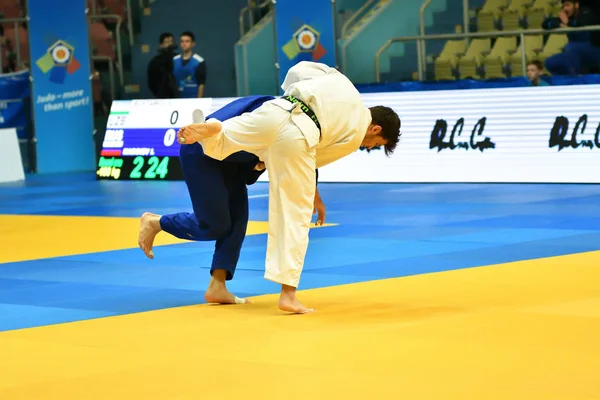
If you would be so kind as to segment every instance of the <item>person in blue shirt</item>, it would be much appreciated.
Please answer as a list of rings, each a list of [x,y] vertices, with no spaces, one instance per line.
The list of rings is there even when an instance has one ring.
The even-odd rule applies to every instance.
[[[536,60],[528,63],[527,66],[527,77],[530,83],[530,86],[551,86],[547,82],[540,78],[543,72],[543,66],[542,61]]]
[[[184,98],[199,98],[204,97],[204,92],[206,80],[206,62],[203,57],[193,52],[195,44],[195,35],[191,32],[187,31],[180,34],[180,46],[182,54],[178,55],[173,58],[174,68],[173,73],[177,82],[179,91],[179,97]]]
[[[596,46],[592,40],[591,32],[573,32],[567,34],[569,42],[565,47],[562,52],[551,57],[546,60],[545,64],[548,71],[554,75],[578,75],[582,73],[583,68],[594,68],[600,66],[600,47]],[[589,8],[580,7],[580,0],[562,0],[562,8],[557,17],[546,18],[543,22],[542,27],[549,30],[553,29],[570,27],[573,28],[594,25],[595,19],[593,14]]]

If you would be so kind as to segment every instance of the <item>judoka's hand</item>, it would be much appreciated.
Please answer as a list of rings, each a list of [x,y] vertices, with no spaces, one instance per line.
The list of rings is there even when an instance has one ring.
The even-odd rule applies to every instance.
[[[318,213],[316,224],[318,226],[324,225],[326,213],[326,208],[324,203],[322,200],[318,191],[318,189],[316,189],[315,194],[313,215]]]

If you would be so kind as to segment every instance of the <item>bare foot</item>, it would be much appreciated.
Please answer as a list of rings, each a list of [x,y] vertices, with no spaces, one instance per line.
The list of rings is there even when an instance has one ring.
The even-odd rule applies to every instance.
[[[228,304],[247,304],[251,301],[239,298],[227,290],[226,283],[227,271],[222,269],[215,269],[212,273],[212,278],[208,288],[205,293],[205,299],[207,303]]]
[[[147,212],[142,215],[141,219],[139,235],[138,240],[138,244],[144,252],[150,259],[154,259],[153,248],[153,243],[155,238],[158,233],[162,230],[160,226],[160,216],[158,215]]]
[[[226,304],[248,304],[251,302],[247,299],[243,299],[239,298],[230,292],[223,286],[215,286],[213,287],[209,287],[205,293],[205,299],[207,303]]]
[[[311,313],[314,312],[314,309],[310,309],[301,304],[296,297],[296,289],[290,286],[282,285],[282,290],[279,301],[279,308],[283,311],[299,314]]]
[[[196,123],[185,126],[180,129],[178,133],[178,139],[179,143],[184,144],[190,144],[195,143],[219,134],[222,130],[222,125],[220,121],[216,120],[209,120],[208,122],[202,123]]]

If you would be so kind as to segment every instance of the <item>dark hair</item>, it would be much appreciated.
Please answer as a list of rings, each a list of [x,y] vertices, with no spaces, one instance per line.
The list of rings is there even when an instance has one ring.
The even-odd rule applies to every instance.
[[[527,66],[531,65],[535,65],[538,69],[543,71],[544,70],[544,66],[542,62],[538,60],[533,60],[528,63]]]
[[[386,156],[392,155],[399,141],[401,135],[400,130],[401,126],[401,122],[399,117],[393,109],[385,106],[370,107],[372,119],[372,124],[381,126],[382,130],[380,135],[387,140],[387,142],[384,147]]]
[[[171,38],[173,38],[173,34],[169,32],[164,32],[166,33],[162,33],[159,37],[159,44],[161,44],[162,45],[166,39]]]
[[[193,33],[189,31],[185,31],[179,35],[181,36],[179,37],[187,36],[193,41],[191,42],[195,42],[195,37]]]

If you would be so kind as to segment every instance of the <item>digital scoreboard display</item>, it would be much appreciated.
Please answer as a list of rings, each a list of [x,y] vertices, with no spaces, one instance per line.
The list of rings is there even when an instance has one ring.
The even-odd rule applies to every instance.
[[[183,180],[179,157],[180,145],[177,140],[177,133],[180,128],[192,123],[193,110],[200,109],[207,115],[235,99],[229,98],[221,99],[185,99],[113,101],[96,171],[97,179],[118,180]]]

